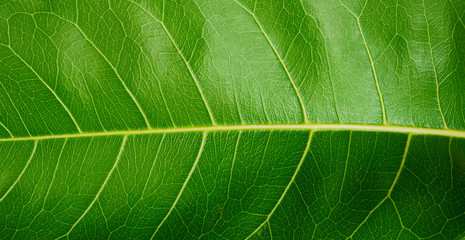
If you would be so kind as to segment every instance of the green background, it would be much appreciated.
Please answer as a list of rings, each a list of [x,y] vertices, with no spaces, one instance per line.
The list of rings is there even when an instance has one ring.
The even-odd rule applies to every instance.
[[[461,0],[200,0],[103,1],[67,0],[0,0],[0,239],[189,239],[193,238],[218,239],[463,239],[465,235],[465,54],[465,2]]]

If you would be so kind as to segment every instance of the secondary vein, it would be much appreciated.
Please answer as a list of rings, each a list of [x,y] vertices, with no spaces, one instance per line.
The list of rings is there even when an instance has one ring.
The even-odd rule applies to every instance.
[[[73,122],[78,132],[82,132],[82,131],[76,120],[73,115],[68,108],[57,94],[32,67],[32,66],[23,59],[11,46],[3,45],[9,47],[12,53],[32,71],[47,89],[51,92],[61,105],[68,114]]]
[[[387,195],[373,208],[365,218],[347,239],[351,239],[354,235],[366,221],[367,221],[374,211],[378,209],[387,199],[391,198],[391,199],[394,205],[395,204],[391,197],[391,194],[393,190],[396,185],[400,175],[401,174],[405,164],[405,161],[407,157],[410,145],[412,135],[410,134],[409,133],[406,143],[403,156],[401,161],[400,166],[397,172],[394,180],[391,186],[388,191]]]
[[[18,177],[15,181],[10,187],[4,195],[0,198],[0,202],[4,200],[4,199],[11,191],[19,181],[24,173],[28,167],[35,154],[37,148],[38,142],[39,141],[35,141],[33,149],[31,154],[25,166],[21,172]]]
[[[77,225],[85,216],[95,203],[104,189],[109,180],[112,175],[113,172],[116,168],[120,160],[123,151],[127,140],[127,136],[125,136],[122,141],[122,142],[118,155],[114,164],[110,170],[102,185],[94,198],[87,208],[84,212],[72,226],[68,231],[67,233],[56,239],[58,239],[65,236],[68,236],[73,230]]]
[[[170,209],[162,221],[157,227],[151,238],[152,240],[160,228],[169,216],[176,206],[182,194],[195,170],[198,163],[203,152],[204,147],[206,143],[207,134],[205,133],[204,132],[203,136],[199,151],[195,161],[188,175],[181,188],[181,189],[174,202]]]
[[[163,22],[158,19],[151,13],[141,6],[135,2],[131,1],[129,1],[142,10],[147,14],[154,20],[161,25],[173,45],[182,59],[189,71],[189,72],[193,79],[204,103],[205,105],[210,118],[213,125],[217,125],[214,119],[213,114],[204,95],[197,78],[189,63],[180,49],[177,45],[170,33]]]
[[[379,82],[375,66],[375,63],[372,56],[371,52],[369,48],[364,34],[361,25],[360,20],[360,16],[358,16],[351,10],[341,1],[339,0],[340,4],[356,19],[356,22],[358,26],[360,34],[362,38],[364,46],[366,50],[370,63],[372,70],[373,76],[374,78],[377,91],[380,102],[382,114],[383,122],[383,124],[387,124],[387,120],[385,106],[383,97],[382,92],[380,88]]]
[[[82,35],[93,47],[104,59],[109,65],[115,73],[117,77],[123,86],[126,91],[129,95],[135,104],[144,119],[145,123],[150,129],[151,127],[150,123],[144,111],[140,105],[140,104],[126,84],[121,77],[119,73],[112,63],[109,60],[94,43],[90,39],[78,25],[67,20],[63,18],[59,17],[61,19],[71,24],[76,27],[76,28]]]
[[[309,135],[306,147],[304,151],[300,161],[297,166],[295,171],[290,181],[283,192],[281,196],[274,207],[270,212],[264,222],[255,229],[246,239],[248,239],[261,229],[270,219],[271,217],[279,206],[286,195],[291,186],[294,182],[296,177],[299,172],[302,165],[305,159],[310,148],[311,143],[313,135],[313,130]]]
[[[447,124],[445,118],[444,113],[443,113],[440,101],[439,92],[439,84],[437,71],[436,66],[433,55],[433,51],[431,42],[430,31],[429,23],[426,14],[426,8],[424,0],[422,1],[423,5],[424,15],[426,23],[426,27],[428,39],[428,44],[430,52],[430,56],[434,72],[435,77],[436,89],[436,97],[439,110],[443,123],[445,128],[447,128]]]
[[[304,118],[305,123],[309,123],[309,122],[306,109],[304,104],[303,99],[297,86],[296,86],[295,82],[290,73],[283,59],[278,52],[276,48],[258,20],[253,12],[252,12],[242,4],[235,0],[232,0],[247,12],[247,13],[251,15],[269,44],[283,67],[287,75],[298,98],[303,112]]]

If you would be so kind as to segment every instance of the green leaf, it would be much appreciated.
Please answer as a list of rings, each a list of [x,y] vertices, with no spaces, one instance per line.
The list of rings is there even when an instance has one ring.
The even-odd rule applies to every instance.
[[[465,31],[465,2],[461,0],[167,0],[102,1],[75,0],[48,1],[15,0],[0,2],[0,239],[396,239],[463,239],[465,235]]]

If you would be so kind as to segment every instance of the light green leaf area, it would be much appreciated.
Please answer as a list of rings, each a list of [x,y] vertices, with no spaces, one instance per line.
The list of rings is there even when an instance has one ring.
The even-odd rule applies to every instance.
[[[465,233],[465,2],[460,0],[88,0],[0,0],[0,239],[464,239]]]

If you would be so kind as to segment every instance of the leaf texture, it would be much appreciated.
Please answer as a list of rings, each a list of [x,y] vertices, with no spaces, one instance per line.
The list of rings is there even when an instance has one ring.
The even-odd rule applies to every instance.
[[[465,25],[465,2],[458,0],[201,0],[44,1],[13,0],[0,3],[0,239],[461,239],[465,237]]]

